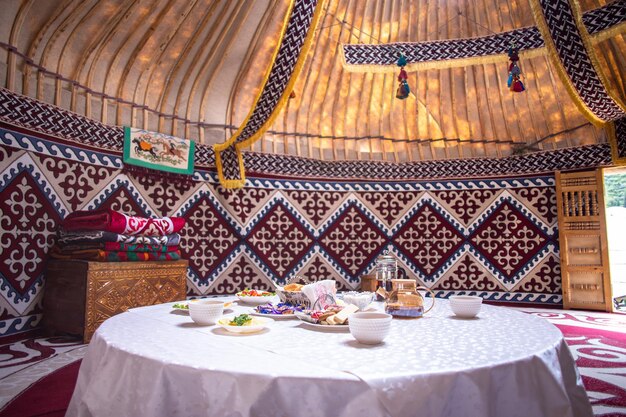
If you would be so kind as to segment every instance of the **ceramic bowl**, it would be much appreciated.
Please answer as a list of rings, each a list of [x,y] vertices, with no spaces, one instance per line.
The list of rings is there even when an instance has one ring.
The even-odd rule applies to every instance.
[[[190,318],[196,323],[200,325],[214,325],[223,314],[224,310],[224,302],[217,300],[200,300],[188,303]]]
[[[459,295],[449,297],[450,306],[454,314],[459,317],[464,318],[472,318],[476,316],[480,311],[483,299],[481,297],[475,296]]]
[[[370,344],[370,345],[382,343],[385,338],[389,333],[393,316],[382,312],[358,312],[349,316],[348,322],[350,332],[357,341],[363,344]]]
[[[348,304],[352,304],[356,306],[360,311],[364,311],[371,303],[373,299],[374,293],[370,292],[363,292],[351,291],[343,294],[343,301]]]

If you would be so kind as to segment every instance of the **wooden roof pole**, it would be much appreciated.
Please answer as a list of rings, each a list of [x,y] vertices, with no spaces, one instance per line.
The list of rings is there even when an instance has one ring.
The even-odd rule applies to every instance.
[[[176,23],[169,32],[164,41],[159,43],[159,49],[151,61],[148,67],[143,70],[138,79],[135,85],[135,90],[133,96],[133,101],[144,104],[149,107],[149,100],[150,98],[148,94],[155,85],[152,81],[156,69],[161,63],[164,54],[179,31],[182,25],[187,23],[187,19],[192,16],[191,12],[195,7],[199,0],[189,0],[182,12],[177,13]],[[143,78],[147,78],[143,92],[143,97],[139,99],[141,95],[140,89]],[[162,132],[162,124],[163,116],[158,115],[158,130]],[[161,89],[159,93],[153,95],[160,97],[163,93],[164,85],[160,84]],[[144,108],[144,122],[147,117],[147,110]]]
[[[133,34],[139,30],[140,24],[133,26],[136,31],[129,31],[123,40],[119,44],[111,55],[113,58],[109,60],[102,85],[102,90],[106,95],[110,84],[109,80],[113,72],[113,68],[121,57],[121,51],[125,48]],[[93,86],[93,75],[96,69],[103,66],[99,59],[107,43],[98,51],[93,60],[88,75],[88,85]],[[146,4],[144,8],[138,8],[138,12],[144,11],[144,14],[138,16],[135,20],[146,24],[150,23],[147,17],[155,5],[158,0],[152,0],[152,4]],[[108,99],[102,99],[101,119],[103,123],[108,123]],[[117,26],[110,31],[111,38],[118,33],[119,28],[130,19],[131,15],[127,14],[124,18]]]
[[[203,92],[201,97],[200,103],[198,120],[201,122],[205,122],[205,116],[208,105],[209,105],[208,100],[212,85],[221,68],[223,67],[227,54],[223,54],[221,59],[219,59],[212,72],[210,72],[207,80],[202,89]],[[252,2],[244,2],[247,8],[243,9],[239,9],[237,14],[233,18],[233,22],[238,20],[243,22],[246,21],[250,14],[252,9]],[[234,26],[234,33],[225,39],[226,43],[224,48],[226,51],[230,50],[233,43],[237,37],[243,25]]]
[[[12,25],[9,37],[9,44],[13,46],[17,45],[24,21],[34,1],[35,0],[22,0],[22,1]],[[7,65],[7,76],[5,84],[6,88],[15,92],[15,78],[17,64],[16,61],[16,57],[14,53],[8,50]],[[30,66],[26,65],[27,69]]]
[[[189,60],[188,58],[195,45],[200,39],[200,35],[204,30],[217,8],[219,1],[211,1],[209,7],[205,9],[205,13],[196,25],[192,35],[187,41],[176,61],[169,69],[164,79],[164,87],[158,99],[156,107],[161,113],[165,113],[169,102],[170,93],[174,86],[174,82],[177,78],[178,74],[183,68],[185,63],[194,60]],[[176,135],[178,119],[172,118],[172,134]],[[172,114],[179,116],[178,108],[175,104],[172,110]],[[188,123],[185,121],[185,131],[188,132]],[[183,136],[187,137],[190,135],[186,134]],[[161,120],[158,122],[161,124]]]
[[[128,75],[137,62],[137,57],[156,30],[167,14],[174,6],[177,0],[169,0],[165,6],[158,13],[154,22],[150,24],[147,31],[143,35],[137,45],[135,46],[124,67],[118,83],[116,96],[122,98],[124,97],[125,87]],[[116,114],[116,124],[121,125],[122,112],[121,107],[118,103]],[[143,124],[143,128],[147,130],[147,116],[144,112]],[[135,126],[135,120],[131,119],[130,124]],[[128,93],[128,97],[132,96]]]
[[[219,49],[219,45],[223,42],[226,36],[233,24],[237,16],[241,10],[244,2],[237,2],[228,15],[228,17],[225,21],[223,26],[214,42],[212,43],[212,47],[206,55],[203,61],[199,66],[197,62],[195,66],[199,68],[192,83],[189,95],[189,99],[187,101],[186,118],[191,120],[191,116],[194,102],[193,98],[197,96],[196,92],[199,88],[200,80],[203,74],[207,72],[210,64],[216,55]],[[199,121],[201,111],[200,104],[199,102],[197,112]],[[213,26],[211,29],[211,39],[215,31]],[[203,131],[201,129],[201,142],[204,142],[202,137]],[[228,7],[224,7],[223,12],[225,13]]]
[[[69,5],[73,0],[66,0],[60,7],[55,9],[54,15],[49,19],[45,23],[38,31],[28,48],[27,57],[34,61],[34,56],[39,44],[43,39],[45,34],[53,23],[57,20],[62,13],[67,11]],[[30,77],[31,67],[27,65],[24,69],[22,84],[22,93],[28,95],[30,87]],[[39,87],[37,86],[36,96],[39,98]],[[39,83],[39,78],[43,75],[39,74],[37,76]]]

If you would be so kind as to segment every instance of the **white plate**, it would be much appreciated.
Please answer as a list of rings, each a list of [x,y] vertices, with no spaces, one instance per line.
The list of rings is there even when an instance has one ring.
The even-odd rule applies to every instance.
[[[225,308],[224,312],[227,313],[231,312],[233,311],[227,307],[230,307],[231,306],[233,302],[224,302],[224,306]],[[173,307],[172,306],[173,310],[178,311],[189,312],[189,308],[183,308]],[[188,307],[189,302],[192,302],[196,300],[191,300],[187,302],[186,303]],[[176,304],[185,304],[182,302],[178,302],[180,303],[173,303]]]
[[[257,311],[253,309],[247,314],[249,314],[261,317],[266,317],[278,320],[294,319],[298,318],[293,314],[269,314],[257,312]]]
[[[230,332],[235,333],[250,333],[257,332],[263,329],[272,323],[274,320],[270,318],[264,317],[257,317],[253,318],[254,324],[245,326],[235,326],[227,324],[236,316],[224,316],[218,320],[217,325]]]
[[[346,323],[346,325],[327,325],[312,323],[302,320],[301,319],[301,323],[307,327],[317,330],[323,330],[335,332],[345,332],[349,331],[349,327]]]
[[[248,304],[255,305],[266,304],[266,303],[275,301],[276,297],[275,295],[273,296],[243,296],[237,295],[238,299],[242,302]]]

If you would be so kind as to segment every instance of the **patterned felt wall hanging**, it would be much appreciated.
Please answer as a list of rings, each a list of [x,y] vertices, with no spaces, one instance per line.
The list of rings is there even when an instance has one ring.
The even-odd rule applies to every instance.
[[[378,161],[325,161],[283,155],[243,152],[250,171],[249,188],[228,191],[219,185],[215,176],[211,148],[200,144],[196,147],[196,181],[174,183],[163,177],[127,176],[122,166],[123,128],[109,126],[35,99],[0,88],[0,233],[3,245],[0,254],[0,336],[37,328],[42,316],[41,298],[45,280],[45,260],[55,240],[57,226],[71,212],[83,209],[111,209],[143,217],[181,216],[187,220],[180,242],[184,258],[190,260],[187,278],[189,296],[233,293],[245,287],[269,288],[298,273],[310,280],[335,278],[343,289],[355,289],[360,274],[370,270],[381,250],[390,250],[399,257],[404,271],[419,278],[441,298],[456,294],[477,294],[491,301],[560,306],[561,295],[556,208],[553,171],[606,166],[612,162],[608,144],[575,147],[502,158],[482,158],[394,163]],[[354,180],[365,177],[371,181]],[[446,241],[453,245],[436,244]]]
[[[141,129],[129,127],[124,127],[124,163],[139,166],[146,168],[169,172],[179,174],[193,174],[194,166],[194,156],[195,142],[175,137],[156,132],[152,132]]]
[[[342,44],[341,53],[344,68],[352,72],[364,72],[387,73],[394,72],[398,51],[408,59],[406,69],[410,71],[458,67],[484,63],[506,62],[508,58],[508,48],[515,41],[523,59],[545,54],[546,50],[541,33],[537,27],[526,27],[493,35],[475,38],[420,42],[404,42],[381,44]],[[596,43],[615,35],[626,28],[626,2],[618,0],[612,3],[585,13],[582,20],[592,38],[592,42]]]
[[[281,42],[275,52],[270,69],[266,75],[264,85],[250,112],[238,130],[230,139],[223,143],[214,146],[218,176],[222,185],[227,188],[236,188],[243,187],[245,180],[245,174],[244,163],[241,150],[258,140],[271,124],[289,98],[298,75],[305,61],[310,46],[315,35],[315,29],[324,9],[325,0],[292,0],[281,31]]]

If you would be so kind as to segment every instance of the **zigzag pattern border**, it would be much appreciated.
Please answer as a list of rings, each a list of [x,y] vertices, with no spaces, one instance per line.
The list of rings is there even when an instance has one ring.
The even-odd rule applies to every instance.
[[[429,180],[420,180],[409,182],[353,182],[290,180],[277,179],[249,178],[246,185],[250,187],[266,189],[316,191],[322,192],[327,191],[356,192],[408,192],[458,190],[477,190],[485,188],[494,189],[501,189],[554,186],[555,182],[554,176],[535,176],[525,178],[506,178],[485,180],[481,179],[466,179],[437,181]]]
[[[107,167],[120,169],[123,168],[122,158],[116,156],[69,146],[34,137],[0,127],[0,143],[10,147],[55,157]]]
[[[424,62],[447,60],[456,60],[506,54],[511,43],[515,41],[522,51],[544,47],[544,42],[539,31],[536,27],[526,27],[488,36],[473,38],[415,42],[400,42],[384,44],[342,44],[344,57],[346,64],[358,66],[360,65],[395,66],[399,51],[404,55],[409,65]]]
[[[397,163],[378,161],[324,161],[294,156],[243,152],[244,159],[252,178],[245,185],[265,188],[279,185],[288,189],[324,190],[332,188],[337,184],[315,183],[314,180],[335,181],[361,181],[365,179],[373,181],[391,181],[387,184],[363,185],[356,183],[345,186],[354,191],[390,191],[402,186],[393,181],[400,181],[422,179],[475,178],[517,174],[521,175],[543,173],[564,169],[593,168],[612,165],[610,148],[608,144],[599,144],[500,158],[484,158],[420,161]],[[56,136],[34,121],[23,127],[29,130],[52,136],[50,140],[39,139],[27,134],[14,132],[18,136],[28,137],[30,142],[3,138],[4,134],[0,136],[2,143],[12,147],[109,167],[122,167],[119,153],[96,152],[84,149],[80,145],[93,146],[90,141],[71,140],[75,146],[54,143]],[[17,100],[44,106],[51,112],[69,117],[79,116],[54,106],[0,88],[0,108],[2,104],[2,97],[10,96]],[[212,147],[198,144],[195,155],[196,167],[204,166],[210,169],[216,166]],[[217,175],[212,172],[195,170],[194,180],[217,182]],[[20,122],[14,122],[10,115],[3,118],[6,126],[17,126]],[[78,118],[86,124],[99,123],[85,118]],[[303,180],[285,180],[285,176],[299,178]]]
[[[286,177],[296,177],[323,180],[341,179],[348,181],[389,181],[452,178],[476,178],[494,176],[541,174],[558,170],[593,168],[612,165],[610,145],[600,144],[538,152],[521,156],[512,156],[501,158],[485,158],[459,159],[397,163],[378,161],[325,161],[291,156],[245,152],[244,159],[251,176],[262,177],[277,176],[276,180]]]
[[[435,296],[438,298],[448,298],[454,295],[465,295],[480,296],[486,301],[517,303],[538,303],[544,305],[562,306],[562,295],[555,294],[533,293],[516,293],[506,292],[484,291],[469,291],[461,290],[457,291],[453,290],[434,290]]]
[[[30,315],[0,320],[0,335],[9,335],[37,328],[44,314],[33,314],[35,315]]]

